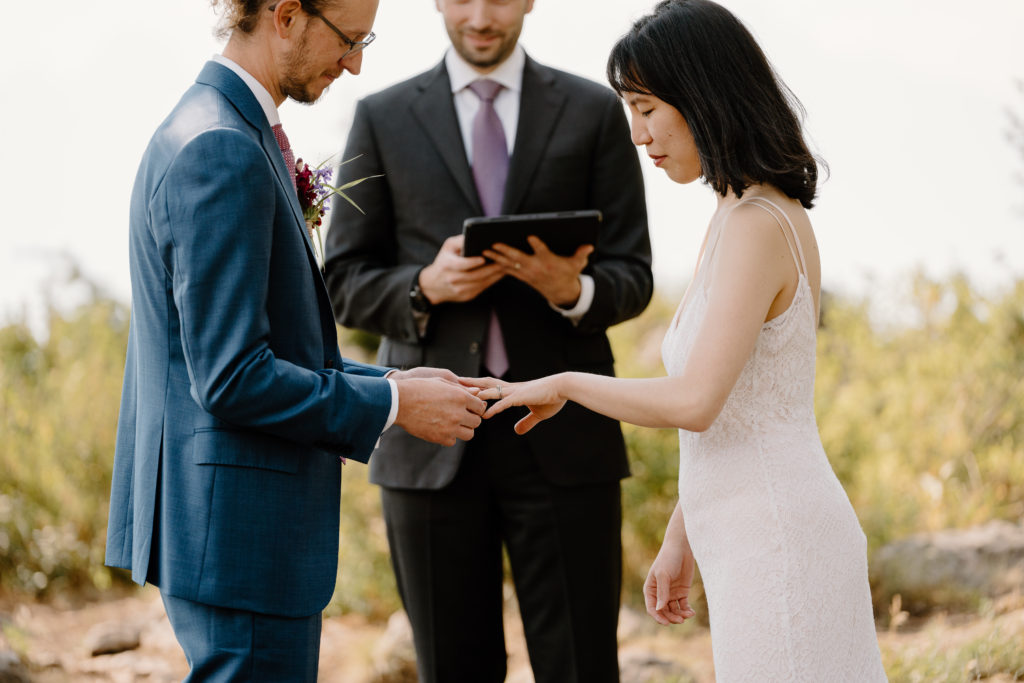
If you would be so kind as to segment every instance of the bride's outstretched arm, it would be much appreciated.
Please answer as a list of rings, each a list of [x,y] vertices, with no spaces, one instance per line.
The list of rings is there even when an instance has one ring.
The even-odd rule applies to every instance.
[[[709,293],[708,308],[681,376],[637,379],[618,378],[575,372],[564,373],[529,382],[512,384],[489,378],[462,381],[483,388],[480,398],[498,401],[489,408],[486,418],[518,404],[528,406],[532,412],[515,427],[520,434],[558,412],[568,400],[615,419],[646,427],[673,427],[696,431],[707,430],[717,417],[751,353],[774,301],[785,286],[796,281],[795,267],[785,239],[772,217],[761,210],[735,211],[719,242]]]

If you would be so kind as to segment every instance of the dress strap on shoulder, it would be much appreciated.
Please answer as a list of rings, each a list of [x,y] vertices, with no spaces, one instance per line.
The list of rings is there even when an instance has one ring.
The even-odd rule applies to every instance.
[[[802,246],[796,229],[789,217],[783,209],[770,200],[764,197],[755,196],[741,201],[740,204],[751,204],[760,208],[774,217],[783,233],[792,255],[801,273],[806,275],[807,269]],[[779,217],[780,214],[784,219],[790,230],[787,231]]]

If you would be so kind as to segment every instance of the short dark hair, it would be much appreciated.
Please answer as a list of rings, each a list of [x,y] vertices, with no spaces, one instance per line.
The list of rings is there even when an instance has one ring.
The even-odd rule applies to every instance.
[[[236,30],[246,34],[251,34],[258,24],[260,16],[276,0],[210,0],[212,7],[224,6],[226,15],[217,30],[217,35],[223,38],[228,36]],[[326,0],[299,0],[304,9],[311,9],[319,12],[330,2]]]
[[[710,0],[662,0],[649,15],[638,20],[613,48],[607,64],[607,79],[620,96],[626,92],[650,94],[675,107],[685,119],[693,135],[705,180],[718,194],[725,195],[730,189],[739,197],[750,184],[767,182],[810,209],[816,196],[819,161],[811,154],[803,136],[800,118],[804,113],[801,103],[777,75],[753,36],[730,11]]]

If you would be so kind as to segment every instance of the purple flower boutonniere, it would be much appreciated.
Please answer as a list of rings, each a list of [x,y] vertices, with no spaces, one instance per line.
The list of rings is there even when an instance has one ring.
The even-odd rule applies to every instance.
[[[296,186],[300,205],[311,240],[315,234],[314,244],[319,250],[317,257],[323,265],[324,255],[321,229],[323,217],[329,208],[327,200],[338,194],[361,213],[365,212],[344,192],[370,178],[381,177],[378,175],[370,176],[351,181],[336,187],[331,184],[333,170],[328,164],[333,157],[330,157],[315,167],[311,167],[301,159],[297,159],[295,171]],[[343,165],[351,160],[342,162]]]

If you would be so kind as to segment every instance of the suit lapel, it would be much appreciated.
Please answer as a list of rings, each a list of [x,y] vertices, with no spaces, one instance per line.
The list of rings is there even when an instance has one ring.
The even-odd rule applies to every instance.
[[[516,140],[510,163],[503,204],[503,213],[516,213],[528,190],[536,168],[545,154],[552,131],[561,114],[567,96],[557,88],[552,73],[528,57],[524,66],[519,119],[517,127]]]
[[[454,105],[450,84],[444,64],[442,62],[438,67],[425,74],[419,85],[420,92],[411,105],[412,114],[417,120],[443,160],[468,202],[476,209],[479,214],[483,212],[469,165]]]
[[[289,203],[303,235],[311,256],[315,254],[310,234],[303,216],[296,189],[286,168],[284,159],[273,132],[265,121],[260,131],[261,135],[261,143],[272,162],[279,182],[290,199]]]
[[[222,93],[249,124],[259,132],[261,144],[289,201],[296,222],[303,235],[310,257],[315,261],[313,245],[302,214],[301,206],[283,157],[263,110],[250,89],[236,74],[222,65],[211,61],[206,64],[198,77],[196,82],[214,87]]]

